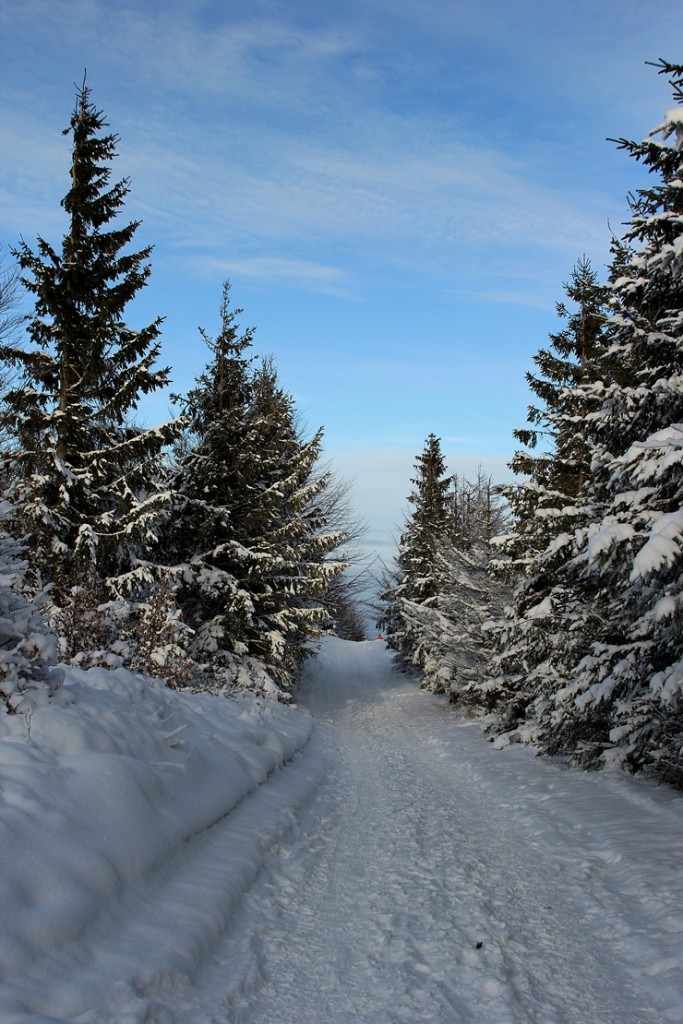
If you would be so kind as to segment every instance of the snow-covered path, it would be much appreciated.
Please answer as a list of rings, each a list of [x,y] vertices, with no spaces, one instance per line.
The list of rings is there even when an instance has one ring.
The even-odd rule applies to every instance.
[[[273,849],[220,951],[196,981],[205,998],[213,993],[224,1013],[194,1019],[252,1024],[332,1024],[336,1022],[457,1022],[463,1024],[635,1024],[683,1020],[683,870],[674,850],[683,833],[680,798],[619,777],[587,776],[533,759],[527,750],[494,751],[475,726],[462,724],[442,703],[392,672],[382,643],[352,645],[330,640],[309,672],[301,698],[317,720],[312,738],[295,771],[326,764],[326,780],[300,815],[288,841]]]
[[[586,774],[535,758],[528,748],[493,749],[479,729],[393,670],[382,642],[354,644],[327,637],[301,685],[299,712],[260,702],[236,704],[141,689],[132,677],[68,691],[59,707],[35,715],[26,737],[18,720],[5,744],[0,824],[6,891],[0,917],[0,1024],[589,1024],[674,1024],[683,1022],[683,803],[682,795],[616,774]]]

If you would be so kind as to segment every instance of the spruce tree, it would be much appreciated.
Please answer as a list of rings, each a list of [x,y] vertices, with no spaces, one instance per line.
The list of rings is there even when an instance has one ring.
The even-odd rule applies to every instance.
[[[595,765],[613,759],[635,770],[646,767],[657,771],[679,786],[683,785],[683,547],[683,234],[683,66],[660,61],[657,70],[669,77],[677,105],[642,143],[617,139],[620,148],[647,167],[657,181],[630,198],[631,212],[620,269],[611,287],[611,360],[620,367],[620,379],[600,391],[601,405],[590,417],[595,440],[593,493],[598,514],[579,538],[569,581],[574,602],[594,609],[591,619],[578,619],[575,628],[581,632],[587,655],[574,666],[569,683],[556,695],[542,738],[545,746]]]
[[[169,497],[156,480],[160,451],[178,432],[173,424],[146,431],[132,421],[139,398],[167,384],[168,371],[153,368],[159,353],[160,318],[141,330],[132,330],[123,320],[125,307],[149,279],[151,247],[128,251],[140,222],[111,227],[129,192],[128,178],[110,186],[110,163],[116,154],[117,136],[106,132],[107,122],[92,102],[84,80],[66,134],[72,138],[70,187],[62,202],[69,224],[59,250],[40,237],[35,253],[24,241],[15,252],[24,284],[36,303],[27,325],[29,346],[2,345],[2,358],[20,369],[23,382],[9,391],[0,418],[0,426],[13,440],[10,464],[16,531],[31,538],[31,563],[53,587],[53,595],[61,602],[74,584],[88,578],[106,582],[111,593],[121,593],[139,583],[137,559],[154,537],[154,527]]]
[[[574,534],[591,520],[594,502],[588,493],[591,479],[591,416],[601,405],[601,395],[612,371],[605,356],[606,293],[585,257],[577,262],[569,282],[564,287],[567,300],[556,304],[558,317],[564,322],[560,330],[550,335],[550,346],[541,350],[534,358],[538,374],[527,373],[528,386],[539,401],[528,409],[528,425],[513,434],[526,448],[517,451],[509,466],[517,473],[528,477],[523,483],[502,488],[513,515],[513,532],[498,542],[496,565],[501,576],[516,584],[510,605],[490,633],[493,647],[487,678],[476,696],[483,706],[500,714],[499,728],[506,732],[520,727],[525,738],[531,734],[526,719],[536,717],[535,703],[544,701],[548,692],[561,685],[562,669],[574,650],[580,649],[581,635],[570,627],[577,610],[560,582],[566,564],[574,553]]]
[[[490,539],[505,526],[505,513],[491,481],[480,470],[475,483],[447,476],[439,441],[432,433],[416,463],[415,489],[408,499],[415,508],[401,537],[394,571],[386,571],[380,625],[386,633],[388,645],[397,652],[397,665],[418,670],[422,687],[437,693],[447,693],[453,703],[471,704],[469,692],[478,682],[483,660],[484,624],[499,608],[501,587],[489,575]]]
[[[332,553],[343,538],[340,531],[328,530],[323,497],[331,477],[316,471],[321,452],[322,431],[305,441],[297,428],[294,402],[282,388],[270,359],[253,368],[252,329],[241,333],[237,320],[242,311],[230,308],[230,288],[225,284],[221,307],[221,330],[215,341],[202,331],[213,357],[183,403],[190,426],[176,453],[177,467],[173,480],[176,506],[162,544],[183,582],[179,598],[189,625],[195,630],[194,657],[210,665],[215,685],[258,676],[265,686],[289,687],[308,649],[307,643],[329,621],[323,599],[328,583],[344,566]]]
[[[450,510],[446,534],[439,550],[440,580],[437,606],[441,614],[441,631],[434,644],[439,676],[447,680],[446,691],[451,702],[461,704],[471,710],[477,710],[480,698],[479,691],[484,673],[491,620],[502,613],[503,602],[507,595],[507,585],[492,573],[493,543],[506,529],[508,524],[508,511],[502,499],[501,490],[480,468],[474,481],[452,477],[449,499]]]
[[[416,458],[415,470],[417,474],[411,481],[416,489],[407,498],[413,510],[402,537],[398,562],[405,574],[405,597],[423,603],[433,597],[436,591],[436,582],[433,571],[437,547],[446,530],[447,518],[447,495],[450,482],[445,472],[445,464],[440,441],[434,434],[430,434],[421,453]]]
[[[397,569],[393,583],[380,597],[384,608],[379,624],[385,632],[388,646],[397,652],[397,663],[401,668],[423,667],[427,653],[427,639],[439,589],[437,577],[438,551],[445,535],[448,518],[448,495],[449,480],[445,473],[445,463],[439,439],[433,433],[428,436],[422,451],[416,458],[415,468],[416,476],[411,479],[414,489],[408,497],[412,509],[399,540],[396,562]]]
[[[294,400],[281,387],[272,362],[266,358],[254,374],[254,391],[249,419],[250,436],[257,456],[254,465],[257,470],[254,504],[263,514],[246,531],[246,540],[258,550],[259,582],[252,587],[257,628],[251,646],[288,685],[310,650],[309,641],[333,625],[329,610],[328,591],[334,581],[348,565],[339,549],[348,543],[353,531],[343,515],[339,521],[341,491],[336,487],[332,471],[321,466],[323,433],[321,428],[309,439],[304,438],[298,426]]]
[[[199,663],[212,663],[214,676],[220,679],[221,669],[228,680],[236,675],[240,657],[246,654],[248,629],[253,618],[253,604],[245,582],[250,552],[235,541],[250,492],[253,452],[246,447],[247,417],[252,394],[251,361],[252,328],[242,333],[237,320],[242,310],[230,308],[230,285],[224,285],[220,310],[221,330],[214,340],[200,327],[200,334],[213,357],[186,396],[178,396],[187,417],[187,430],[175,448],[175,467],[172,473],[173,507],[161,535],[162,559],[181,569],[178,599],[186,621],[195,633],[192,654]]]
[[[539,403],[528,406],[527,426],[513,431],[514,438],[525,446],[512,457],[509,468],[526,479],[523,483],[506,487],[504,492],[518,528],[505,546],[511,569],[526,576],[533,574],[535,559],[558,534],[574,522],[576,500],[581,496],[590,477],[591,449],[588,431],[590,414],[601,404],[591,388],[595,380],[605,381],[606,371],[604,330],[607,317],[607,296],[588,260],[584,257],[577,262],[564,289],[567,300],[556,303],[557,317],[565,323],[562,329],[550,335],[550,346],[539,351],[534,358],[538,373],[526,373],[527,384]]]

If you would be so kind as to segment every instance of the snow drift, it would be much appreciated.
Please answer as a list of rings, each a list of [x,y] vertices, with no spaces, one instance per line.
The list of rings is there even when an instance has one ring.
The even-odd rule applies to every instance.
[[[92,989],[110,969],[95,962],[89,935],[127,903],[137,902],[138,941],[130,943],[126,956],[132,961],[142,950],[146,961],[154,963],[158,923],[146,925],[144,902],[150,898],[155,878],[172,862],[188,858],[193,837],[203,836],[307,742],[311,721],[304,713],[247,693],[230,700],[205,694],[181,694],[122,670],[69,669],[57,694],[48,701],[25,704],[25,714],[0,716],[0,861],[3,870],[0,891],[0,1019],[14,1023],[22,1019],[63,1019],[92,1004]],[[211,892],[212,879],[196,878],[196,891],[182,911],[186,917],[189,907],[224,916],[254,870],[247,844],[242,858],[238,848],[223,892]],[[35,978],[44,977],[48,961],[53,975],[63,974],[64,1005],[44,1005]],[[177,954],[186,966],[202,953],[186,941]],[[205,919],[198,930],[205,945],[209,934],[221,935],[222,919],[211,929]],[[74,970],[80,974],[79,984],[69,984],[68,977]]]

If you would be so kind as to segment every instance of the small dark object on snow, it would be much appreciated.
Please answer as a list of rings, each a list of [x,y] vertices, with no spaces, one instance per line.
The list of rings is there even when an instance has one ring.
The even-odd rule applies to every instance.
[[[483,947],[483,943],[482,941],[478,941],[475,946],[476,949],[480,949]]]

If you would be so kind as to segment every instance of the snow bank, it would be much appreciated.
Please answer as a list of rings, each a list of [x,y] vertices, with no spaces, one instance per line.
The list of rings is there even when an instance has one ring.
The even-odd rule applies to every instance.
[[[88,961],[88,933],[135,892],[140,900],[148,884],[193,838],[205,833],[307,743],[311,720],[302,712],[247,693],[233,700],[204,694],[180,694],[124,671],[69,669],[57,696],[18,715],[0,715],[0,1021],[45,1019],[29,1014],[32,1006],[22,979],[41,973],[40,965],[72,945]],[[66,1006],[59,1012],[51,1007],[49,1020],[70,1018],[80,1007]],[[160,937],[143,933],[142,948],[157,945]],[[240,887],[241,863],[226,882]]]

